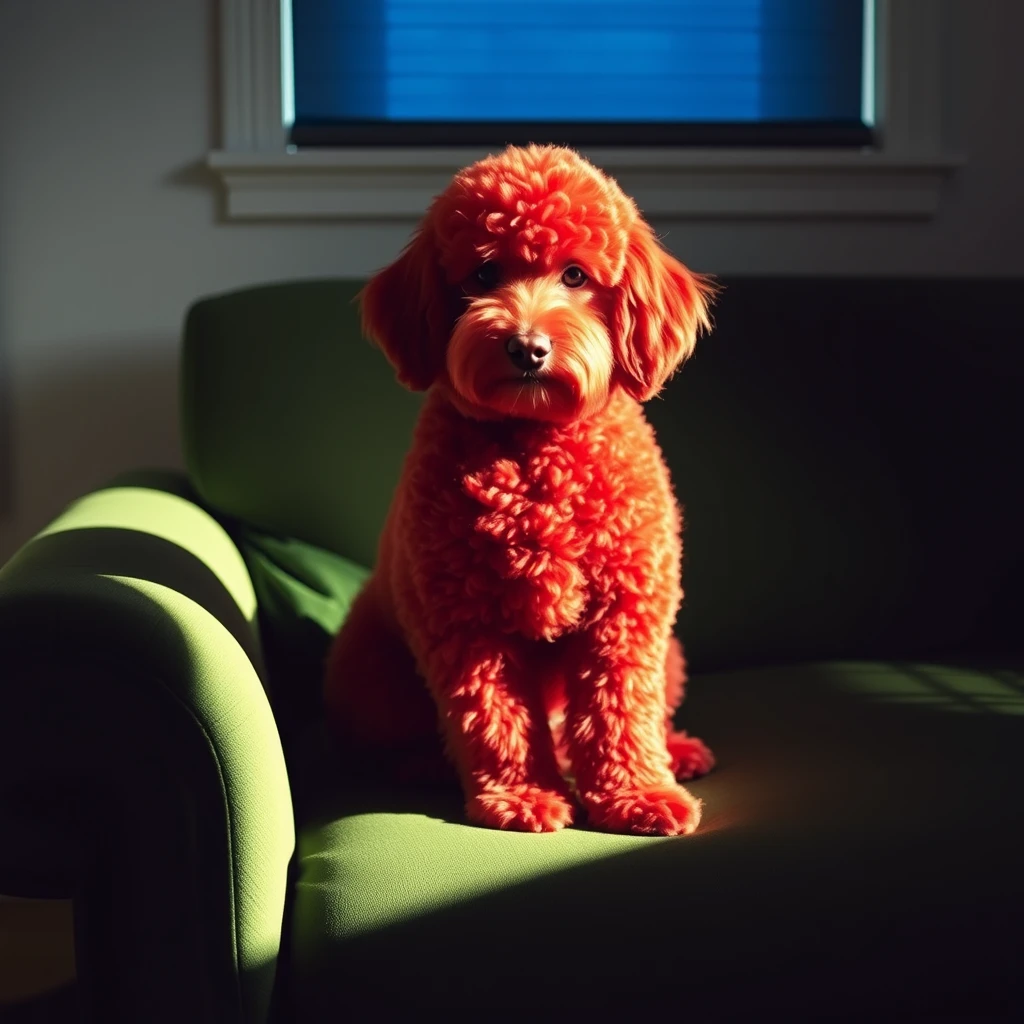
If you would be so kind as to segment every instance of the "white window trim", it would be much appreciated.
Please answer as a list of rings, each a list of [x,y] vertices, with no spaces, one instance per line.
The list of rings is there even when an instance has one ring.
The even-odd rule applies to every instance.
[[[877,39],[874,87],[877,99],[879,145],[869,150],[630,148],[583,148],[584,154],[619,180],[648,217],[699,219],[929,219],[937,210],[944,180],[963,160],[943,147],[942,4],[934,0],[874,0]],[[223,148],[208,154],[208,163],[223,183],[229,220],[388,220],[418,218],[455,171],[486,154],[483,148],[369,148],[297,150],[287,145],[281,52],[282,8],[289,0],[221,0]]]

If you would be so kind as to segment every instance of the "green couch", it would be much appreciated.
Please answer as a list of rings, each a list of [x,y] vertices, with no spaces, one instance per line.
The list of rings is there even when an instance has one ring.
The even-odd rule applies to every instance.
[[[383,357],[358,336],[354,282],[316,280],[255,288],[198,302],[188,314],[183,350],[182,407],[187,473],[130,473],[79,499],[13,557],[0,574],[0,893],[74,898],[79,982],[89,1020],[146,1022],[434,1019],[627,1019],[652,1010],[694,1019],[1014,1019],[1022,1014],[1024,664],[1021,439],[1021,287],[1009,281],[726,280],[715,332],[650,410],[687,512],[686,604],[679,622],[694,676],[681,721],[715,749],[719,767],[692,787],[707,803],[699,833],[681,840],[612,836],[578,827],[555,835],[505,834],[466,826],[457,791],[430,786],[385,787],[327,742],[319,713],[319,672],[326,645],[366,574],[420,399],[397,388]]]

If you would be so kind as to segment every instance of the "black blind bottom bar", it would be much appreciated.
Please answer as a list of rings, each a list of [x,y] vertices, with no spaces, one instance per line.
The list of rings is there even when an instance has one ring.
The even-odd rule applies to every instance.
[[[430,122],[307,120],[296,121],[290,132],[289,142],[299,148],[339,148],[360,146],[405,147],[551,143],[564,145],[725,147],[734,148],[864,148],[874,144],[874,129],[858,121],[722,122],[705,123],[631,122],[626,123],[498,122]]]

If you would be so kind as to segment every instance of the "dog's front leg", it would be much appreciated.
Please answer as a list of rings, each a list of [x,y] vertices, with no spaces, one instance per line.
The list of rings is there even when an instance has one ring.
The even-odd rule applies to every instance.
[[[675,781],[665,740],[665,659],[669,637],[649,623],[639,623],[636,609],[614,609],[578,637],[566,673],[568,699],[567,740],[578,793],[593,825],[610,831],[659,835],[687,834],[695,830],[700,818],[701,802]]]
[[[480,825],[511,830],[540,832],[558,830],[572,822],[573,805],[568,788],[557,769],[552,740],[536,683],[521,652],[509,636],[450,639],[433,650],[428,662],[428,680],[438,706],[449,755],[458,769],[465,794],[468,819]]]

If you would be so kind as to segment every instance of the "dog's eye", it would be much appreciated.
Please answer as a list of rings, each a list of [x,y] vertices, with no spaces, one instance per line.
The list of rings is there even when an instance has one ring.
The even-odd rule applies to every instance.
[[[500,282],[500,268],[497,262],[490,260],[482,264],[475,272],[474,276],[475,282],[485,289],[492,289]]]
[[[568,287],[573,288],[577,288],[586,283],[588,279],[586,274],[578,265],[570,265],[563,273],[561,279],[562,283]]]

